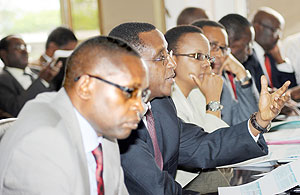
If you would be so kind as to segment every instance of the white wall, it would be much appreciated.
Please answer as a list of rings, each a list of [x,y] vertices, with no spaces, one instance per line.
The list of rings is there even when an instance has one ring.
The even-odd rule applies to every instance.
[[[218,20],[225,15],[231,13],[238,13],[244,16],[247,16],[247,5],[246,0],[165,0],[165,6],[168,11],[170,15],[170,16],[166,15],[166,23],[167,29],[169,29],[175,26],[176,26],[176,21],[178,16],[183,9],[187,7],[199,7],[205,9],[208,13],[210,19],[214,20]]]

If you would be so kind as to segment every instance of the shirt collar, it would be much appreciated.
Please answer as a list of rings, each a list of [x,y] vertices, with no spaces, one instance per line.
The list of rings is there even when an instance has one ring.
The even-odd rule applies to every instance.
[[[12,67],[5,66],[5,68],[13,77],[18,78],[23,76],[24,70],[20,68]]]
[[[86,119],[74,108],[76,115],[77,118],[79,122],[79,125],[82,137],[84,148],[86,153],[88,153],[92,151],[97,147],[98,147],[99,143],[101,143],[103,138],[102,136],[100,137],[97,136],[96,132]]]
[[[254,50],[255,50],[257,55],[260,57],[262,56],[263,57],[265,53],[264,49],[256,42],[254,40],[253,46]]]

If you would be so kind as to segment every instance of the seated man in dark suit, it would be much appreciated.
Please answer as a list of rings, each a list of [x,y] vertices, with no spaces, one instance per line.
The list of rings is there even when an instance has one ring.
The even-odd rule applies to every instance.
[[[242,16],[238,14],[228,14],[220,19],[219,21],[226,29],[226,31],[228,35],[229,46],[231,50],[233,55],[238,59],[240,63],[242,63],[246,62],[251,55],[255,55],[257,54],[253,54],[253,45],[255,34],[255,33],[254,29],[252,25],[247,19]],[[257,88],[259,92],[260,90],[260,79],[263,73],[259,73],[255,71],[255,67],[256,63],[250,63],[254,65],[245,67],[248,71],[249,70]]]
[[[6,132],[0,142],[0,195],[16,194],[71,195],[127,195],[128,192],[124,183],[124,176],[120,161],[120,154],[117,139],[127,138],[133,129],[137,128],[139,122],[144,111],[144,104],[149,96],[148,83],[148,71],[139,54],[123,41],[104,36],[96,36],[82,43],[72,54],[68,60],[64,85],[59,92],[52,92],[40,94],[37,98],[27,103],[21,111],[17,120]]]
[[[172,52],[167,50],[167,43],[163,34],[152,25],[147,23],[124,23],[114,28],[109,35],[122,38],[128,42],[138,50],[148,66],[149,72],[149,88],[151,92],[150,100],[148,110],[139,125],[137,130],[133,132],[128,138],[119,142],[121,153],[121,161],[125,176],[125,183],[130,194],[145,195],[151,194],[155,195],[162,194],[183,194],[185,190],[174,180],[178,164],[184,167],[201,168],[214,168],[218,166],[239,162],[252,158],[268,154],[267,146],[261,133],[265,131],[270,122],[278,113],[286,101],[290,98],[289,94],[283,95],[287,89],[289,82],[285,83],[284,86],[272,94],[267,93],[267,80],[262,76],[262,88],[259,106],[259,111],[252,116],[251,119],[234,126],[217,130],[212,133],[205,133],[202,128],[195,125],[183,122],[177,115],[175,107],[170,97],[171,87],[174,82],[175,75],[174,70],[177,67],[172,58]]]
[[[251,71],[252,75],[266,75],[270,87],[279,88],[285,81],[290,80],[291,82],[290,88],[297,85],[295,76],[293,68],[289,59],[283,57],[280,52],[278,45],[277,46],[278,41],[281,37],[282,31],[284,27],[284,19],[281,14],[274,10],[268,7],[264,7],[259,9],[255,14],[252,23],[255,30],[255,41],[253,45],[254,49],[254,53],[244,64],[245,67]],[[255,77],[256,79],[257,88],[259,89],[260,85],[258,81],[259,77]]]
[[[61,64],[51,67],[47,66],[42,69],[38,75],[34,73],[27,67],[28,63],[28,56],[27,47],[24,41],[19,37],[13,35],[9,35],[0,41],[0,57],[5,65],[3,69],[0,73],[0,109],[8,113],[14,117],[16,117],[23,106],[27,101],[34,98],[38,94],[42,92],[48,91],[52,89],[49,83],[51,82],[54,77],[58,74]]]

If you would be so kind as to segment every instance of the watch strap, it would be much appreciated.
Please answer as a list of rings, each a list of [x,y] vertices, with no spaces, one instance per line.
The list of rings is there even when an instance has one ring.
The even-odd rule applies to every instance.
[[[256,112],[252,114],[250,118],[250,122],[253,127],[262,133],[265,133],[269,131],[271,126],[271,123],[269,123],[269,125],[265,128],[259,125],[257,122],[256,118],[257,112]]]

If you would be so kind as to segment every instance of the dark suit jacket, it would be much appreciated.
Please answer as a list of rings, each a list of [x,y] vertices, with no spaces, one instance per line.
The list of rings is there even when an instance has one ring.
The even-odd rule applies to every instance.
[[[277,65],[274,58],[269,54],[266,55],[269,57],[271,65],[272,77],[273,86],[277,88],[280,88],[287,80],[291,81],[289,88],[297,86],[296,78],[294,73],[295,72],[291,73],[282,72],[277,69]]]
[[[42,83],[40,79],[36,79],[32,84],[27,90],[24,90],[24,89],[18,81],[4,68],[0,73],[0,109],[10,114],[15,117],[16,117],[23,106],[27,101],[32,99],[38,94],[42,92],[48,91],[51,89],[46,88]]]
[[[163,171],[156,165],[154,157],[154,151],[150,136],[143,122],[140,123],[138,129],[133,131],[127,139],[119,141],[119,145],[121,153],[121,161],[125,176],[125,183],[130,194],[142,195],[154,194],[152,195],[165,194],[182,194],[182,187],[175,180],[176,170],[178,166],[199,168],[212,168],[223,165],[235,163],[259,156],[266,155],[268,152],[267,146],[262,135],[257,144],[249,133],[246,121],[235,126],[221,129],[209,134],[203,131],[203,129],[193,124],[185,123],[177,117],[175,106],[171,98],[154,99],[151,103],[152,110],[155,121],[156,132],[159,145],[163,158]]]
[[[274,87],[278,88],[282,86],[283,85],[285,81],[289,80],[291,81],[291,85],[288,87],[293,87],[297,85],[296,82],[295,74],[294,73],[290,73],[282,72],[277,69],[276,63],[273,57],[269,55],[268,55],[270,59],[271,65],[272,76],[272,80]],[[248,69],[252,76],[253,78],[254,76],[256,86],[259,92],[260,92],[261,88],[260,77],[264,74],[259,61],[258,60],[255,50],[253,50],[253,55],[249,56],[248,60],[245,62],[243,64],[246,69]]]

